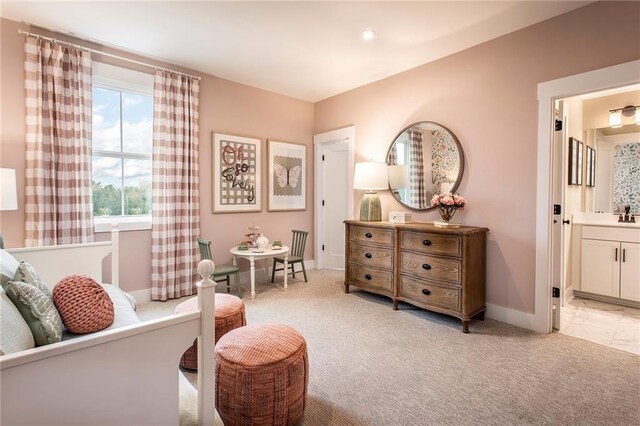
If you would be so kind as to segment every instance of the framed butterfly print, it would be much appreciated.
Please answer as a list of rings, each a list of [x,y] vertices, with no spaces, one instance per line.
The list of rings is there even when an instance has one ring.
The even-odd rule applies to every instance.
[[[262,210],[261,197],[261,139],[214,133],[212,138],[213,146],[213,213],[246,212],[256,212]]]
[[[279,211],[302,210],[306,210],[306,145],[272,140],[268,140],[268,211]]]

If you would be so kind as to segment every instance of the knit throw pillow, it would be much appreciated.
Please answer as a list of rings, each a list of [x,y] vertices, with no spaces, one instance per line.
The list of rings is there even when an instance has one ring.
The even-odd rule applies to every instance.
[[[69,275],[56,284],[53,291],[53,301],[59,312],[65,326],[71,333],[82,334],[95,332],[106,328],[114,322],[114,308],[113,303],[106,291],[90,277],[82,275]]]

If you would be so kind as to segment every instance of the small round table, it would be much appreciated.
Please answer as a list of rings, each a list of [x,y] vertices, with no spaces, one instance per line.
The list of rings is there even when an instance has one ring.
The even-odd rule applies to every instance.
[[[284,290],[287,291],[287,276],[289,247],[283,246],[278,249],[274,249],[272,245],[262,251],[257,251],[257,249],[239,250],[237,246],[230,249],[230,253],[234,255],[233,264],[237,266],[237,257],[248,259],[250,262],[251,292],[251,299],[255,298],[255,260],[276,256],[284,256]]]

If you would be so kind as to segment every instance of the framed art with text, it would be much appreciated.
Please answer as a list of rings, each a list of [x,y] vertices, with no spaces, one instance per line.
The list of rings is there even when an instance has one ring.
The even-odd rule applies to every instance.
[[[582,175],[583,163],[582,159],[583,155],[583,143],[576,138],[570,137],[569,140],[569,149],[568,176],[568,185],[582,185]]]
[[[306,210],[306,146],[302,144],[284,142],[273,140],[268,140],[268,211],[279,211],[302,210]]]
[[[595,187],[595,150],[589,146],[586,146],[586,159],[585,163],[586,173],[586,177],[585,179],[587,187]]]
[[[212,151],[213,155],[213,213],[242,212],[256,212],[262,210],[261,201],[261,139],[216,133],[212,133],[213,145]]]

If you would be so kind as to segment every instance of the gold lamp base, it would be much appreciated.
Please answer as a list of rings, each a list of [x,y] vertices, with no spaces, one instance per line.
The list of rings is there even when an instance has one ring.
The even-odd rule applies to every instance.
[[[381,203],[377,192],[373,191],[367,191],[364,196],[361,202],[360,209],[360,221],[382,221],[382,216]]]

